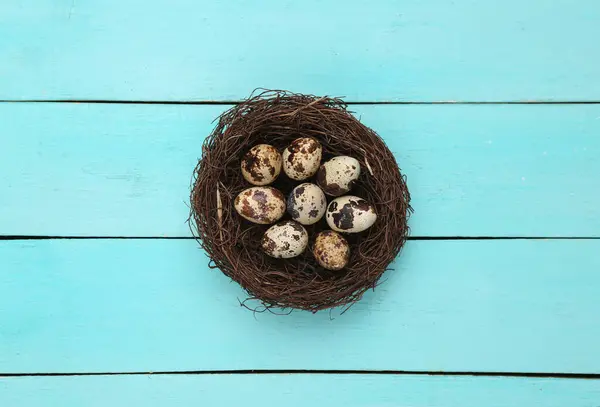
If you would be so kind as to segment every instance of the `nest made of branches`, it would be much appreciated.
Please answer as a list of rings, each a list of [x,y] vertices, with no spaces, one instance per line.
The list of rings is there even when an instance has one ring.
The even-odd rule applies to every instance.
[[[393,155],[380,137],[351,114],[342,99],[290,93],[282,91],[265,91],[236,105],[221,115],[214,130],[205,140],[202,149],[202,157],[195,168],[191,196],[191,225],[195,236],[210,258],[209,266],[220,270],[243,287],[252,299],[259,299],[266,308],[293,308],[314,311],[339,306],[348,306],[360,299],[366,290],[373,288],[403,247],[409,231],[407,221],[411,211],[409,190]],[[344,235],[350,245],[351,254],[348,265],[340,271],[330,271],[320,267],[312,253],[314,238],[319,231],[328,229],[324,218],[314,225],[305,227],[309,234],[309,245],[302,255],[289,259],[274,259],[263,253],[260,244],[263,234],[270,225],[253,224],[240,217],[234,209],[234,198],[243,190],[250,187],[241,174],[240,163],[243,156],[254,145],[265,143],[272,145],[281,151],[298,137],[314,137],[323,147],[323,162],[334,156],[345,155],[356,158],[361,164],[361,174],[350,194],[364,198],[375,206],[378,216],[374,226],[361,233]],[[299,182],[290,179],[283,172],[272,185],[287,196]]]

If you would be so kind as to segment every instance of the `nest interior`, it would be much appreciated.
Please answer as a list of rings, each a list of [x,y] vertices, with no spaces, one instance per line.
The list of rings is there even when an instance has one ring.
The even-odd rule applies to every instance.
[[[243,287],[249,293],[249,299],[259,299],[266,308],[293,308],[314,311],[339,306],[349,305],[360,299],[366,290],[373,288],[404,245],[408,232],[407,220],[411,212],[410,197],[407,186],[393,155],[379,136],[353,116],[341,99],[298,94],[280,91],[267,91],[250,98],[228,110],[219,117],[216,127],[203,144],[201,157],[194,172],[191,196],[191,223],[194,234],[210,258],[209,266],[220,270]],[[272,145],[281,151],[298,137],[314,137],[323,147],[323,162],[336,155],[347,155],[355,158],[361,163],[361,175],[350,194],[364,198],[375,206],[378,218],[374,225],[362,233],[345,235],[351,250],[350,260],[347,267],[339,271],[330,271],[320,267],[312,253],[312,246],[317,233],[328,228],[324,218],[315,225],[306,226],[310,239],[308,247],[302,255],[289,259],[274,259],[263,253],[260,244],[263,234],[270,225],[256,225],[241,218],[234,209],[234,198],[243,190],[252,186],[245,181],[240,170],[241,157],[254,145],[263,143]],[[296,185],[315,180],[291,181],[283,172],[272,185],[287,196]],[[289,219],[287,213],[282,220]]]

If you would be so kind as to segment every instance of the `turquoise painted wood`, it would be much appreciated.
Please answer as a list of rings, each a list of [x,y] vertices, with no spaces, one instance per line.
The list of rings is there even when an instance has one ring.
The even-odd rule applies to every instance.
[[[600,236],[600,105],[512,105],[508,106],[470,105],[415,105],[409,106],[355,106],[356,114],[383,136],[408,178],[415,213],[410,222],[413,236]],[[190,236],[186,222],[191,174],[201,151],[201,143],[212,128],[212,121],[227,106],[101,105],[77,104],[0,104],[0,115],[3,119],[0,154],[0,234],[104,236]]]
[[[341,406],[350,407],[387,406],[504,407],[522,406],[537,407],[583,407],[596,406],[600,397],[600,381],[515,378],[394,376],[352,375],[210,375],[203,376],[185,375],[170,376],[148,375],[144,376],[51,377],[4,378],[0,380],[0,395],[6,406],[39,407],[58,405],[66,407],[153,406],[187,407],[191,405],[228,406],[243,405],[247,406],[272,405],[292,407],[317,406]]]
[[[246,298],[241,289],[218,271],[206,269],[207,259],[193,240],[61,240],[0,242],[0,372],[107,372],[233,369],[378,369],[436,371],[573,372],[600,373],[598,306],[600,287],[600,240],[411,241],[381,286],[344,314],[295,312],[288,316],[255,314],[239,306],[238,299]]]
[[[327,369],[575,373],[599,373],[600,240],[457,240],[410,241],[381,286],[345,313],[254,314],[238,306],[245,293],[217,271],[206,269],[207,258],[193,240],[138,239],[0,241],[0,373],[171,371],[235,369]],[[283,88],[301,92],[344,96],[351,101],[435,102],[600,101],[599,6],[595,0],[418,1],[336,2],[151,0],[5,0],[0,2],[0,101],[59,100],[229,101],[244,98],[256,87]],[[364,122],[382,134],[408,177],[416,212],[410,223],[415,236],[481,236],[600,237],[600,105],[447,105],[354,106]],[[189,180],[212,120],[228,106],[47,104],[0,103],[0,235],[190,237],[186,223]],[[262,405],[392,406],[599,406],[600,380],[390,375],[125,375],[86,377],[0,377],[0,406]]]
[[[323,2],[317,0],[248,2],[241,0],[218,2],[190,0],[128,0],[3,0],[0,5],[0,99],[16,100],[23,99],[224,100],[244,98],[255,87],[285,88],[300,92],[344,96],[352,100],[399,101],[598,100],[600,93],[600,55],[597,50],[600,33],[600,10],[596,0],[520,1],[435,0],[423,2],[406,0]]]

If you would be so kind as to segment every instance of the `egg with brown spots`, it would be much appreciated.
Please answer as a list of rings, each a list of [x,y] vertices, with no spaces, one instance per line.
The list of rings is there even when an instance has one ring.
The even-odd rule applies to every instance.
[[[293,221],[286,221],[277,224],[271,227],[264,233],[261,245],[264,252],[268,255],[275,258],[290,258],[295,257],[303,253],[308,243],[308,234],[304,227],[298,223]]]
[[[260,144],[251,148],[243,157],[241,163],[241,171],[245,180],[254,185],[261,186],[271,184],[277,178],[280,173],[282,165],[282,156],[276,148],[267,144]]]
[[[313,252],[314,256],[319,264],[326,269],[331,270],[342,270],[348,263],[350,255],[350,248],[348,243],[345,238],[338,233],[330,230],[326,230],[319,233],[316,237]]]
[[[360,163],[354,158],[347,156],[337,156],[321,165],[317,173],[317,183],[326,194],[333,196],[340,196],[349,192],[360,175]]]
[[[319,221],[325,213],[327,205],[326,197],[322,190],[317,185],[310,183],[303,183],[294,188],[288,197],[287,204],[287,212],[291,215],[292,219],[304,225],[311,225]]]
[[[283,152],[283,169],[286,175],[290,178],[298,181],[307,179],[313,176],[317,171],[321,162],[322,152],[322,146],[316,139],[309,137],[295,139]]]
[[[234,205],[237,212],[244,218],[254,223],[261,224],[270,224],[275,222],[283,216],[286,210],[285,197],[279,190],[271,187],[252,187],[243,191],[235,198]]]
[[[330,228],[336,231],[346,233],[358,233],[367,229],[373,225],[377,219],[377,215],[374,206],[369,203],[365,200],[359,197],[347,195],[337,198],[330,202],[327,209],[326,220]]]

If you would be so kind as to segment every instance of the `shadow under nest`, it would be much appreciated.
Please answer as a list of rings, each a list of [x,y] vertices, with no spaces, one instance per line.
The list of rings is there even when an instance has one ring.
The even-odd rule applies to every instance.
[[[379,136],[355,118],[341,99],[291,93],[282,91],[266,91],[242,102],[221,115],[215,128],[202,145],[202,157],[194,170],[190,216],[192,231],[210,258],[209,266],[220,270],[243,287],[252,299],[259,299],[266,309],[291,308],[314,311],[340,306],[349,306],[360,299],[367,290],[375,287],[379,279],[399,253],[406,240],[409,231],[407,221],[412,210],[407,186],[393,155]],[[314,137],[323,147],[323,162],[335,156],[344,155],[356,158],[361,163],[361,174],[350,194],[364,198],[375,206],[378,216],[374,226],[361,233],[344,235],[350,246],[351,253],[348,265],[340,271],[330,271],[320,267],[312,253],[314,238],[319,231],[329,229],[324,218],[315,224],[305,227],[309,235],[309,245],[302,255],[289,259],[274,259],[263,253],[260,244],[263,234],[270,225],[256,225],[241,218],[234,209],[234,198],[243,190],[252,186],[245,181],[240,170],[241,157],[253,146],[262,143],[272,145],[281,151],[298,137]],[[296,181],[290,179],[282,172],[272,185],[287,196],[300,182],[314,182],[314,180]],[[291,218],[286,214],[282,220]]]

